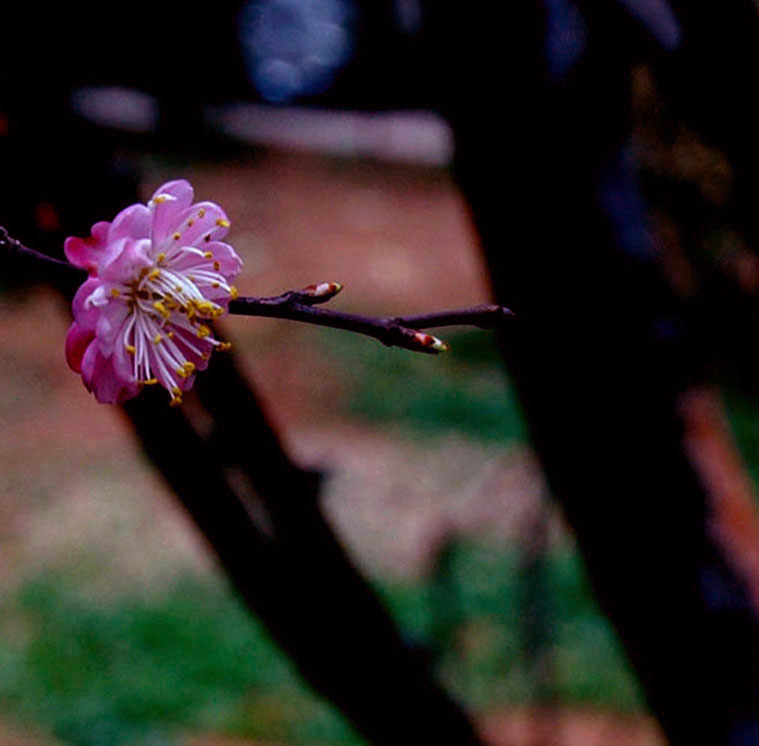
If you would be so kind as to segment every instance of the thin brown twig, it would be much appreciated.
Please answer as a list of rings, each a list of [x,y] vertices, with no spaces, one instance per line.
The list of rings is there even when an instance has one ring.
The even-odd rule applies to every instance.
[[[385,345],[400,347],[413,351],[435,354],[448,348],[441,339],[420,330],[445,326],[466,325],[486,329],[495,328],[514,317],[513,312],[503,306],[488,304],[462,309],[413,316],[380,318],[342,312],[317,307],[333,298],[343,288],[338,282],[323,282],[298,290],[292,290],[275,297],[241,297],[229,302],[229,314],[286,319],[362,334],[377,339]],[[25,246],[10,236],[5,228],[0,225],[0,253],[5,252],[44,271],[44,277],[52,282],[83,282],[88,274],[84,270]]]
[[[377,318],[314,307],[313,297],[308,288],[303,291],[291,291],[272,298],[239,298],[229,303],[229,312],[234,314],[287,319],[358,333],[375,338],[387,346],[396,346],[414,351],[434,354],[447,349],[447,345],[436,337],[419,330],[446,326],[469,325],[485,329],[496,327],[515,316],[508,308],[493,304],[486,304],[468,308],[414,316]],[[336,283],[323,283],[314,287],[336,286],[337,290],[317,302],[324,302],[339,292],[340,286]]]

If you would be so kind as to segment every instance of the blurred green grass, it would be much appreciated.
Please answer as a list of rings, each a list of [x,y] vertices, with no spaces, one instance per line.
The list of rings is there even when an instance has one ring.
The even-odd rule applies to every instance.
[[[221,578],[187,575],[167,590],[150,593],[131,592],[107,599],[94,597],[81,577],[61,572],[32,578],[0,597],[0,714],[48,732],[70,746],[172,744],[188,733],[215,733],[295,746],[356,746],[363,743],[343,718],[301,683],[296,669],[272,642],[262,625],[248,614]],[[641,693],[614,632],[594,602],[578,552],[569,541],[541,557],[537,579],[522,550],[471,539],[454,541],[446,546],[432,574],[417,581],[377,579],[375,585],[409,642],[431,652],[437,674],[458,699],[475,711],[544,701],[636,712],[645,709]],[[485,442],[517,443],[525,441],[525,428],[490,334],[476,331],[444,336],[453,343],[450,354],[434,357],[387,349],[372,341],[325,331],[323,341],[330,355],[351,362],[340,367],[350,394],[343,404],[347,414],[426,439],[454,433]],[[754,479],[759,475],[759,430],[756,403],[732,390],[726,397],[730,419]],[[531,651],[530,628],[534,621],[535,581],[546,639],[539,661]]]
[[[281,654],[259,622],[251,618],[221,580],[188,575],[167,591],[146,594],[134,593],[106,600],[93,597],[65,575],[46,574],[28,581],[0,600],[0,711],[12,719],[46,731],[71,746],[174,743],[182,733],[215,733],[299,746],[355,746],[362,743],[343,718],[303,686],[293,665]],[[409,640],[436,652],[440,676],[459,698],[475,709],[534,702],[535,686],[530,660],[524,653],[523,585],[525,578],[518,553],[476,543],[463,543],[452,548],[443,580],[438,574],[419,582],[380,582],[377,588]],[[585,582],[580,562],[572,550],[549,557],[545,574],[552,638],[552,696],[562,702],[631,710],[641,708],[641,699],[608,623],[600,616]]]
[[[383,347],[375,341],[337,333],[323,335],[324,341],[336,358],[348,361],[342,374],[348,376],[347,385],[351,393],[346,409],[348,414],[375,424],[393,425],[414,431],[422,436],[437,436],[455,432],[476,440],[506,443],[525,440],[526,433],[522,416],[515,398],[509,394],[509,386],[501,364],[493,333],[480,330],[441,335],[452,345],[450,351],[436,356],[409,353],[405,350]]]

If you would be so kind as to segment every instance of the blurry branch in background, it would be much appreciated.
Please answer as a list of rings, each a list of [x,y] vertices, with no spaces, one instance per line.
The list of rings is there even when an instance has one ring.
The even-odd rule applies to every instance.
[[[334,281],[310,285],[300,290],[292,290],[275,297],[241,297],[230,301],[229,314],[286,319],[358,333],[375,338],[387,346],[395,346],[413,351],[434,354],[448,349],[448,345],[438,338],[418,330],[445,326],[465,325],[488,329],[496,328],[515,315],[506,307],[493,304],[484,304],[473,307],[405,317],[376,318],[362,315],[333,311],[314,307],[329,301],[342,290],[342,285]],[[64,261],[59,260],[27,247],[9,235],[6,229],[0,225],[0,253],[7,252],[34,268],[41,278],[59,285],[83,282],[87,278],[84,271]]]

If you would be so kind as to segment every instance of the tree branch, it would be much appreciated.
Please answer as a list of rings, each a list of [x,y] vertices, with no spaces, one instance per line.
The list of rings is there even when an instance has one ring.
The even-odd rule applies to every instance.
[[[229,314],[285,319],[357,333],[372,337],[386,345],[399,347],[413,351],[434,354],[449,348],[443,341],[420,329],[459,325],[467,325],[485,329],[496,328],[515,316],[508,308],[493,304],[484,304],[469,308],[412,316],[378,318],[330,310],[316,307],[330,300],[341,291],[343,285],[333,282],[326,282],[308,286],[300,290],[292,290],[275,297],[241,297],[229,302]],[[10,236],[5,228],[0,225],[0,253],[4,252],[43,273],[46,280],[69,285],[73,281],[83,282],[87,276],[84,270],[25,246]]]
[[[290,291],[279,296],[268,298],[240,298],[229,303],[229,312],[233,314],[288,319],[357,333],[372,337],[388,346],[396,346],[414,351],[434,354],[447,349],[447,345],[436,337],[418,330],[426,328],[459,325],[470,325],[485,329],[496,327],[515,316],[508,308],[490,303],[469,308],[414,316],[378,318],[329,310],[314,307],[315,303],[322,303],[334,296],[342,287],[336,283],[323,283],[297,291]],[[314,288],[331,288],[315,299]]]

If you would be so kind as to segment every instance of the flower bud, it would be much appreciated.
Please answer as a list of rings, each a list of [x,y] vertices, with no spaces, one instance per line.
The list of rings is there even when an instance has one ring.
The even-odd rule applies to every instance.
[[[416,332],[413,336],[414,339],[421,347],[428,348],[437,352],[446,351],[449,349],[449,345],[444,342],[440,339],[434,336],[424,332]]]

